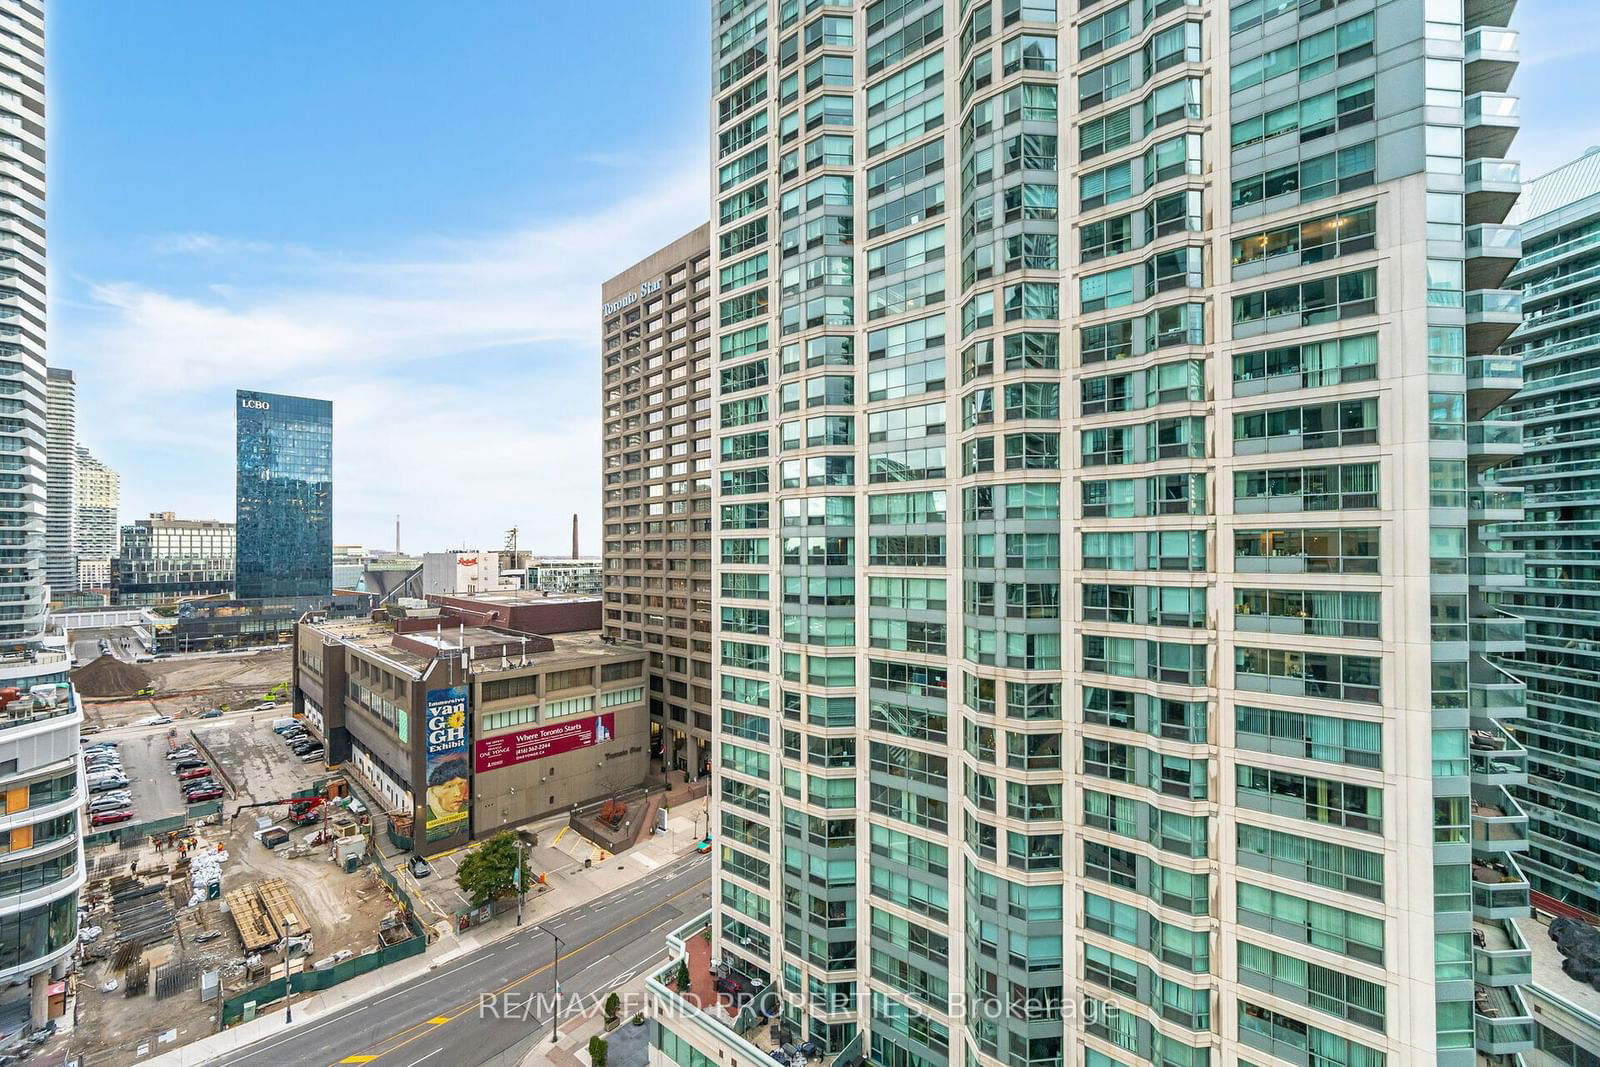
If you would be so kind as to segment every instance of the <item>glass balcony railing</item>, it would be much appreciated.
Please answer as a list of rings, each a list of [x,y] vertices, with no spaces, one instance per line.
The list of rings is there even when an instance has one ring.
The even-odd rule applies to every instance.
[[[1466,164],[1465,175],[1466,183],[1469,189],[1476,185],[1495,185],[1520,186],[1522,181],[1520,163],[1516,161],[1493,159],[1479,159],[1470,161]]]
[[[1474,785],[1471,807],[1471,839],[1474,850],[1491,851],[1525,851],[1528,847],[1527,833],[1528,817],[1503,786],[1478,787]]]
[[[1505,921],[1475,920],[1472,931],[1474,968],[1474,977],[1479,984],[1490,987],[1501,987],[1527,984],[1531,980],[1532,964],[1531,952],[1515,925]]]
[[[1526,784],[1528,758],[1526,750],[1498,722],[1480,719],[1471,731],[1469,750],[1471,775],[1474,784],[1484,786],[1493,785],[1513,787]]]
[[[1524,438],[1521,422],[1490,421],[1470,424],[1467,429],[1467,440],[1469,445],[1520,447]]]
[[[1510,855],[1474,855],[1472,863],[1472,898],[1473,910],[1475,918],[1498,919],[1522,917],[1528,914],[1530,903],[1530,886]]]
[[[1488,224],[1469,226],[1466,231],[1466,249],[1469,257],[1480,255],[1497,255],[1515,258],[1520,256],[1522,243],[1520,227]]]
[[[1476,554],[1469,557],[1469,574],[1475,577],[1511,577],[1520,578],[1524,573],[1525,560],[1522,554],[1501,552],[1491,555]]]
[[[1475,1033],[1478,1052],[1494,1056],[1507,1056],[1532,1050],[1534,1042],[1534,1021],[1514,987],[1501,988],[1480,985],[1475,988]]]
[[[1519,34],[1516,30],[1487,27],[1483,27],[1470,31],[1465,38],[1466,53],[1470,61],[1475,54],[1486,53],[1515,53],[1519,51]]]
[[[1468,126],[1484,122],[1499,123],[1515,123],[1520,121],[1520,103],[1518,97],[1510,94],[1486,92],[1471,95],[1466,98],[1465,116]]]
[[[1476,643],[1497,644],[1525,643],[1525,620],[1519,617],[1506,616],[1504,617],[1473,619],[1470,624],[1470,640]]]
[[[1523,380],[1522,363],[1520,358],[1513,356],[1481,356],[1468,359],[1466,369],[1469,388],[1479,385],[1500,388],[1520,388]]]
[[[1468,315],[1514,316],[1520,318],[1522,311],[1522,294],[1520,290],[1498,289],[1470,290],[1466,295],[1466,310]]]

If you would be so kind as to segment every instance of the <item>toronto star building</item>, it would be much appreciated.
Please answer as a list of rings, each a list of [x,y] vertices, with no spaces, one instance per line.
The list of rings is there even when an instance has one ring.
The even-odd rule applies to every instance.
[[[1521,178],[1505,157],[1519,126],[1513,0],[724,0],[711,4],[710,529],[715,861],[710,957],[719,973],[775,1011],[790,1040],[816,1042],[831,1060],[891,1065],[1508,1064],[1535,1045],[1521,933],[1530,891],[1513,858],[1528,848],[1524,750],[1502,722],[1525,715],[1524,686],[1495,661],[1517,645],[1499,594],[1523,580],[1493,528],[1523,515],[1492,475],[1522,450],[1516,425],[1488,417],[1523,383],[1514,361],[1495,355],[1521,319],[1518,230],[1507,222]],[[655,980],[658,1053],[680,1064],[767,1062],[768,1027],[738,1027]],[[605,291],[604,336],[626,359],[666,326],[659,293]]]

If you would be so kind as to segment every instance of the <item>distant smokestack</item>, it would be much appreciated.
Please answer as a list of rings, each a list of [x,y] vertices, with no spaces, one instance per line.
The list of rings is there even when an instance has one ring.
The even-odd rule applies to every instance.
[[[571,557],[576,561],[579,557],[578,515],[575,512],[572,517],[572,544]]]
[[[397,513],[395,525],[395,551],[397,555],[401,554],[400,516]]]

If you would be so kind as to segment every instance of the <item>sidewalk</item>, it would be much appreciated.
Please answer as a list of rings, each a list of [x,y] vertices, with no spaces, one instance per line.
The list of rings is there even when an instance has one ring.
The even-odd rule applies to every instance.
[[[462,933],[444,933],[423,956],[385,967],[330,988],[294,998],[292,1025],[283,1023],[283,1002],[275,1002],[262,1016],[144,1061],[152,1067],[195,1067],[224,1054],[316,1023],[319,1019],[383,991],[421,977],[516,932],[514,906],[485,924]],[[559,872],[546,872],[551,887],[525,897],[525,924],[589,902],[638,881],[664,865],[691,853],[697,838],[696,818],[703,824],[704,800],[672,810],[665,833],[654,833],[623,854],[608,857],[604,863],[586,871],[580,861]],[[408,891],[416,892],[419,884],[396,868]],[[587,1064],[587,1032],[576,1046],[582,1052],[581,1063]],[[559,1063],[572,1067],[573,1059],[524,1061]]]

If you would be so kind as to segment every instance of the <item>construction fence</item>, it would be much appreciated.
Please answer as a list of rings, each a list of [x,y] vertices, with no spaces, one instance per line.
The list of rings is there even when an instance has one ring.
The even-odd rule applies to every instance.
[[[395,962],[425,953],[427,943],[424,928],[417,917],[412,899],[396,878],[382,863],[372,865],[403,911],[411,937],[404,941],[353,957],[326,968],[298,973],[293,976],[292,989],[297,993],[326,989]],[[281,977],[222,1001],[220,1024],[225,1028],[253,1015],[256,1009],[285,997],[286,980]]]
[[[404,942],[352,957],[342,962],[322,969],[305,971],[292,976],[292,988],[295,993],[311,992],[329,988],[397,961],[422,954],[427,946],[424,937],[414,936]],[[282,999],[285,995],[286,979],[281,977],[223,1001],[221,1012],[221,1024],[224,1028],[254,1015],[256,1009]]]

